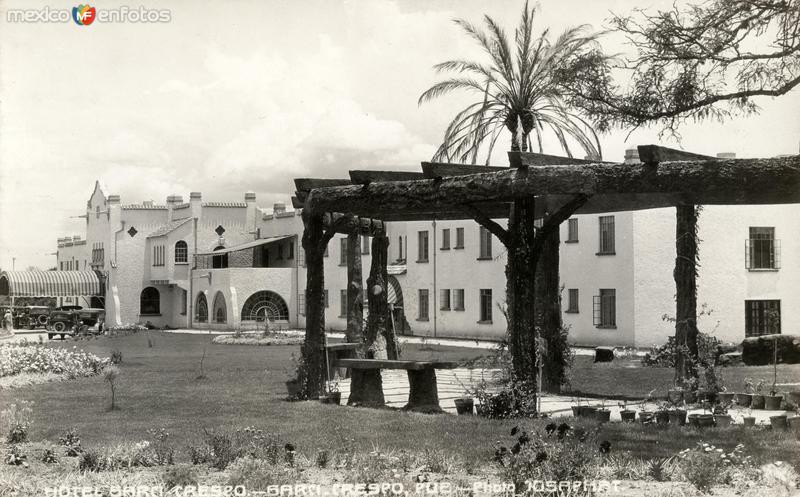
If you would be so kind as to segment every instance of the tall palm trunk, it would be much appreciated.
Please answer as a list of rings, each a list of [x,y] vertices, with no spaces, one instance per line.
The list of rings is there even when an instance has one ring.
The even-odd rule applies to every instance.
[[[697,340],[699,331],[697,327],[697,286],[696,282],[698,250],[697,237],[697,224],[699,208],[692,205],[685,205],[676,207],[676,258],[674,272],[674,278],[676,285],[676,315],[675,336],[678,349],[675,366],[675,377],[676,383],[696,379],[698,375],[696,361],[698,354],[698,347]]]

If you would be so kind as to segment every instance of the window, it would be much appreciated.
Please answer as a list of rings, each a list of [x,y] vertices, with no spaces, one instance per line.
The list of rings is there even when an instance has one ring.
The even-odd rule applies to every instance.
[[[453,292],[453,310],[458,311],[464,311],[465,307],[464,306],[464,289],[455,289],[451,292]]]
[[[481,226],[479,229],[479,236],[480,244],[479,255],[478,260],[492,259],[492,235],[488,230]]]
[[[218,291],[215,296],[213,304],[215,322],[221,324],[226,322],[227,310],[226,303],[223,293]]]
[[[361,254],[368,255],[370,254],[370,240],[369,236],[363,235],[362,236],[362,245]]]
[[[299,294],[298,295],[298,313],[301,315],[305,315],[305,295],[301,293]]]
[[[174,263],[188,263],[188,247],[185,241],[181,240],[181,241],[176,242],[174,249]]]
[[[595,326],[599,328],[616,328],[616,294],[615,289],[600,289],[600,295],[594,296],[593,302],[594,306],[593,313],[593,321]]]
[[[568,289],[568,306],[565,312],[572,313],[579,313],[579,289]]]
[[[325,308],[329,308],[329,293],[327,289],[325,289],[323,290],[324,302],[324,306]]]
[[[418,292],[419,303],[418,310],[418,320],[423,321],[429,320],[429,290],[425,289],[419,289]]]
[[[92,253],[92,265],[104,266],[104,252],[103,243],[94,243]]]
[[[270,291],[258,291],[250,296],[245,302],[242,308],[241,315],[241,322],[251,321],[262,323],[267,319],[271,322],[288,322],[289,318],[289,312],[287,304],[280,295]]]
[[[749,300],[745,302],[745,319],[746,323],[745,336],[749,337],[781,333],[781,321],[780,300]]]
[[[404,260],[405,258],[403,252],[403,237],[399,235],[398,240],[399,241],[398,248],[399,248],[398,257],[399,260]]]
[[[204,323],[208,321],[208,309],[207,300],[204,293],[202,292],[198,294],[196,305],[195,320],[198,322]]]
[[[181,289],[181,307],[180,314],[182,315],[186,315],[187,313],[187,306],[188,294],[187,290],[183,289]]]
[[[223,254],[212,256],[212,268],[216,269],[217,268],[228,268],[228,253],[223,253]],[[214,251],[224,250],[224,246],[217,246]]]
[[[160,315],[160,293],[155,287],[148,287],[143,289],[140,295],[140,315]]]
[[[339,317],[346,317],[347,315],[347,291],[346,289],[344,290],[340,290],[340,313]]]
[[[347,238],[340,238],[340,266],[347,266],[347,251],[348,247]]]
[[[615,220],[614,216],[599,216],[599,248],[598,255],[610,255],[615,254]]]
[[[165,245],[153,245],[153,253],[152,266],[165,266]]]
[[[480,316],[479,323],[492,323],[492,289],[481,289],[479,296]]]
[[[262,268],[269,267],[269,247],[265,244],[254,248],[254,256],[253,267]]]
[[[417,262],[429,262],[429,235],[428,231],[418,231],[418,258]]]
[[[294,241],[290,240],[287,245],[288,250],[288,254],[287,259],[294,259]]]
[[[574,243],[578,242],[578,218],[572,218],[568,220],[568,233],[566,243]]]
[[[278,244],[277,247],[277,260],[283,260],[284,258],[284,249],[283,244]]]
[[[779,269],[780,263],[779,257],[780,253],[779,240],[775,240],[774,227],[749,227],[749,237],[746,248],[746,268],[750,270],[767,269]]]
[[[451,310],[451,289],[440,289],[440,298],[439,296],[440,304],[440,310]]]
[[[442,245],[441,249],[444,250],[449,250],[450,248],[450,229],[443,229],[442,232]]]
[[[460,228],[456,228],[456,240],[454,248],[457,249],[463,249],[464,247],[464,228],[462,227]]]

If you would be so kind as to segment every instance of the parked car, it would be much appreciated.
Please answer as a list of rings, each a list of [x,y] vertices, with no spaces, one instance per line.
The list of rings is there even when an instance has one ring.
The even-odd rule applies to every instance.
[[[103,332],[103,326],[105,315],[105,309],[89,308],[85,309],[79,306],[64,306],[51,312],[50,314],[48,328],[48,338],[52,339],[55,335],[59,335],[63,339],[68,335],[75,336],[89,334],[99,334]]]
[[[51,308],[47,306],[25,306],[19,318],[17,327],[20,328],[34,329],[40,327],[46,328],[49,322],[49,317],[51,310]]]

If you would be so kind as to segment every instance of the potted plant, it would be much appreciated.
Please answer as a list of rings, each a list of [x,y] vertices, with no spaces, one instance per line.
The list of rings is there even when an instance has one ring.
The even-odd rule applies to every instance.
[[[647,395],[647,397],[640,402],[640,406],[639,419],[642,424],[648,424],[654,422],[655,420],[653,411],[648,410],[647,403],[652,401],[652,396],[656,389],[652,389]]]
[[[583,416],[589,418],[594,419],[597,411],[599,409],[595,406],[592,406],[588,405],[588,401],[587,400],[587,405],[583,406],[582,410]]]
[[[760,378],[755,385],[751,397],[751,402],[750,407],[753,409],[764,409],[765,405],[765,397],[763,394],[764,380]]]
[[[756,421],[755,417],[752,416],[752,412],[750,408],[745,409],[745,415],[743,419],[744,426],[748,427],[752,427],[755,426],[755,421]]]
[[[326,382],[326,393],[320,398],[320,402],[327,404],[331,404],[340,405],[341,401],[341,393],[338,387],[338,380],[334,379]]]
[[[752,399],[752,395],[754,390],[754,385],[751,379],[747,378],[745,380],[745,393],[736,393],[736,404],[742,407],[750,407]]]
[[[610,410],[605,408],[606,400],[602,398],[601,405],[595,412],[595,419],[601,423],[608,422],[610,419]]]
[[[770,416],[770,423],[773,430],[784,430],[788,429],[788,420],[786,414],[779,414],[781,415]]]
[[[734,401],[734,393],[727,391],[727,387],[723,386],[722,385],[721,390],[718,394],[718,401],[722,404],[732,405]]]
[[[684,405],[680,406],[676,406],[668,412],[669,423],[674,426],[683,426],[686,424],[687,412]]]
[[[721,404],[714,407],[713,413],[716,426],[721,427],[729,427],[732,422],[732,417],[728,413],[728,406]]]
[[[655,413],[655,419],[657,424],[669,424],[669,415],[670,405],[666,402],[660,402]]]
[[[635,422],[636,411],[628,408],[627,403],[628,402],[624,401],[618,404],[620,408],[620,416],[623,422]]]
[[[794,416],[787,419],[787,422],[790,429],[794,434],[796,439],[800,439],[800,406],[796,407],[794,412]]]
[[[676,405],[682,402],[684,398],[684,394],[685,392],[683,386],[678,385],[668,391],[667,398],[671,404]]]
[[[681,380],[682,398],[681,400],[688,404],[694,404],[697,400],[697,392],[698,380],[696,377],[684,378],[686,379]]]
[[[574,417],[577,417],[581,415],[582,411],[581,412],[580,398],[573,398],[571,407],[572,411]]]
[[[454,400],[455,405],[456,409],[458,415],[473,415],[474,411],[474,401],[472,397],[462,397]]]
[[[706,400],[702,403],[703,407],[703,413],[697,413],[688,415],[689,424],[701,428],[714,426],[714,418],[713,414],[709,412],[709,404]]]
[[[765,396],[765,410],[780,410],[783,397],[782,395],[777,395],[777,390],[776,385],[774,382],[770,390],[770,395]]]

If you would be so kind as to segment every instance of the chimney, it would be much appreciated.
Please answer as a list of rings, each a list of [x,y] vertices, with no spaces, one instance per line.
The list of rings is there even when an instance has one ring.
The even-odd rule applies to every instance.
[[[202,196],[201,192],[190,192],[190,205],[191,213],[192,217],[197,218],[202,218]]]
[[[169,195],[166,200],[166,204],[168,211],[168,222],[171,222],[173,219],[173,210],[176,205],[183,203],[182,196],[178,195]]]
[[[736,153],[730,152],[722,152],[716,154],[716,157],[720,159],[735,159],[736,157]]]
[[[636,164],[640,163],[639,155],[637,147],[630,149],[626,149],[624,159],[624,164]]]
[[[256,213],[257,209],[256,202],[256,195],[253,191],[249,191],[245,193],[244,198],[246,205],[246,226],[250,231],[256,232],[255,236],[257,237],[256,221]]]

